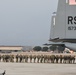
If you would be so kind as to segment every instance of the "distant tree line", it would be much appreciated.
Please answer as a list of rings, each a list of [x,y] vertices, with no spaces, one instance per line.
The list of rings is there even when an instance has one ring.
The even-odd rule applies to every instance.
[[[48,49],[48,47],[46,47],[36,46],[32,49],[35,51],[47,51]]]
[[[65,48],[61,46],[57,46],[51,45],[53,46],[47,47],[36,46],[32,49],[35,51],[50,51],[48,50],[53,51],[58,50],[62,52],[63,52]]]

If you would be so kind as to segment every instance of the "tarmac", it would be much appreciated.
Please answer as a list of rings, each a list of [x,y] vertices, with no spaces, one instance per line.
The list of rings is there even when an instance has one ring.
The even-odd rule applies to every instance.
[[[4,75],[76,75],[76,64],[56,64],[42,63],[5,63],[1,62],[0,65],[0,70],[6,70],[6,74]]]

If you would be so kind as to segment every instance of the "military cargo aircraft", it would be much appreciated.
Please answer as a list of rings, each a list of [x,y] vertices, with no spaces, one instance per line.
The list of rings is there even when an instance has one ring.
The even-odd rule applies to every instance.
[[[47,45],[56,45],[64,47],[67,47],[71,49],[76,51],[76,0],[58,0],[58,3],[57,12],[54,12],[52,18],[51,24],[50,39],[49,41],[53,42],[49,44],[45,44]]]

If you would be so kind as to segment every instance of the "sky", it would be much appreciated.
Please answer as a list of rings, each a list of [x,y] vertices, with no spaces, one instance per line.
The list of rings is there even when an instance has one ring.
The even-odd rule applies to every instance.
[[[51,21],[51,17],[53,12],[56,11],[57,7],[57,1],[59,0],[0,0],[0,45],[13,45],[28,46],[37,46],[42,45],[49,42],[48,39],[49,41],[50,33]]]

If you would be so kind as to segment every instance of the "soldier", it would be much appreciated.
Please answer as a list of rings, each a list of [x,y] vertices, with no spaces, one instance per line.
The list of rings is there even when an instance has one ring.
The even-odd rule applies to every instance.
[[[10,62],[12,62],[12,55],[10,55]]]
[[[14,62],[14,55],[12,55],[12,62]]]
[[[42,54],[40,57],[40,63],[44,62],[43,61],[43,57],[44,58]]]
[[[19,58],[20,58],[20,62],[22,62],[22,55],[20,55]]]
[[[9,55],[5,55],[5,61],[8,62],[9,62],[9,57],[10,59]]]
[[[72,56],[70,55],[69,63],[72,64]]]
[[[70,64],[71,57],[71,55],[66,57],[68,58],[66,60],[68,61],[66,62]]]
[[[4,59],[6,63],[6,59],[7,55],[4,55]]]
[[[62,60],[63,58],[61,54],[59,58],[60,58],[60,63],[62,63]]]
[[[36,61],[36,55],[33,56],[34,60],[34,64]]]
[[[47,58],[47,63],[50,63],[50,55],[48,55]]]
[[[59,58],[57,54],[55,57],[56,61],[57,64],[58,62]]]
[[[6,62],[6,55],[4,55],[4,56],[3,59],[4,57],[4,62]]]
[[[10,60],[10,55],[7,55],[7,59],[9,63]]]
[[[22,56],[22,61],[20,62],[24,62],[24,55],[20,55]]]
[[[28,61],[28,57],[29,59],[28,55],[24,55],[25,62],[27,63]]]
[[[51,58],[51,63],[54,63],[55,61],[55,55],[52,55]]]
[[[22,61],[25,62],[24,59],[25,61],[25,55],[22,56]]]
[[[2,55],[3,62],[5,62],[5,55]]]
[[[40,55],[37,55],[37,63],[39,63],[40,57]]]
[[[51,59],[51,54],[50,57],[50,61],[52,64]]]
[[[72,57],[73,63],[74,65],[75,62],[75,56]]]
[[[27,54],[26,56],[26,62],[28,62],[28,60],[29,56]]]
[[[48,56],[44,55],[44,63],[46,63],[47,57]]]
[[[16,62],[18,62],[19,55],[17,53],[16,58]]]
[[[0,63],[1,61],[1,54],[0,56]]]
[[[64,55],[63,59],[64,59],[63,63],[66,63],[67,59],[67,56]]]
[[[24,55],[24,62],[26,62],[26,55]]]
[[[32,55],[29,56],[30,60],[30,63],[32,63]]]
[[[10,58],[10,62],[14,62],[14,55],[11,55]]]

